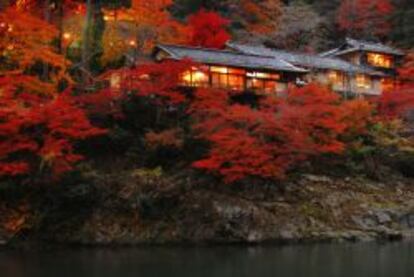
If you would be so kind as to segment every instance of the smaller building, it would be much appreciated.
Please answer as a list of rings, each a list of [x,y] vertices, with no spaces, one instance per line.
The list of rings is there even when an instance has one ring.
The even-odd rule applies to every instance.
[[[291,52],[254,45],[239,44],[234,42],[227,43],[227,49],[223,50],[209,49],[194,47],[160,44],[154,49],[153,56],[157,61],[168,59],[180,60],[188,58],[202,65],[198,68],[194,68],[183,76],[183,85],[194,87],[209,87],[236,90],[251,90],[263,93],[285,94],[290,84],[299,86],[311,82],[317,82],[330,86],[333,90],[346,96],[377,96],[388,90],[392,90],[397,74],[397,67],[404,53],[399,50],[382,44],[356,40],[348,38],[340,47],[318,55]]]
[[[322,57],[332,57],[346,61],[360,67],[365,67],[383,73],[383,76],[380,80],[380,93],[393,89],[398,73],[398,67],[400,66],[401,62],[405,55],[403,51],[380,43],[371,42],[346,38],[345,42],[339,47],[321,54]]]

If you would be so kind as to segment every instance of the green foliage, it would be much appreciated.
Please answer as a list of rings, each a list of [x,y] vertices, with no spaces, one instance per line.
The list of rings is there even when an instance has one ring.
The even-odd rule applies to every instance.
[[[131,176],[133,177],[140,178],[146,182],[150,182],[149,181],[154,179],[161,178],[163,175],[163,171],[161,167],[157,167],[152,169],[144,168],[136,169],[131,172]]]

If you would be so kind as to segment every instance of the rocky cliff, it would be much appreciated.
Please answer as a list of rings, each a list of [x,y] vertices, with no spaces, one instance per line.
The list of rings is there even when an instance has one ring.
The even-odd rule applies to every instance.
[[[220,185],[212,185],[205,181],[196,182],[188,179],[161,179],[143,182],[120,174],[109,176],[101,176],[94,179],[93,189],[101,193],[87,192],[88,197],[95,195],[95,200],[66,196],[63,206],[56,207],[45,215],[35,230],[29,229],[24,232],[26,238],[46,241],[92,245],[145,244],[182,243],[251,243],[274,242],[394,240],[409,239],[414,235],[414,180],[398,178],[383,182],[373,181],[362,177],[344,178],[333,178],[325,176],[305,175],[280,185],[268,184],[256,185],[246,184],[235,187]],[[3,242],[9,237],[3,229]]]

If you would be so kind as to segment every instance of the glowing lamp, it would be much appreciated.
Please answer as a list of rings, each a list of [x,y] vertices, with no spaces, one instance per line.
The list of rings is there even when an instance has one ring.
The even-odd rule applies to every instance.
[[[63,38],[66,40],[72,39],[70,38],[72,37],[70,33],[66,32],[63,34]]]

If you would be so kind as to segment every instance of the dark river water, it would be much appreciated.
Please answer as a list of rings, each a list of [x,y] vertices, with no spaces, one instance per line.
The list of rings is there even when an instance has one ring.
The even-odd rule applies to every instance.
[[[209,276],[226,277],[234,276],[239,277],[247,276],[249,277],[264,276],[274,277],[283,276],[326,277],[342,276],[347,277],[365,277],[369,276],[382,277],[414,277],[414,243],[392,243],[388,244],[307,245],[303,246],[237,247],[164,248],[118,249],[84,249],[33,251],[0,251],[0,277],[24,277],[28,276],[51,277],[99,277],[113,276],[126,277],[130,276],[179,277]]]

